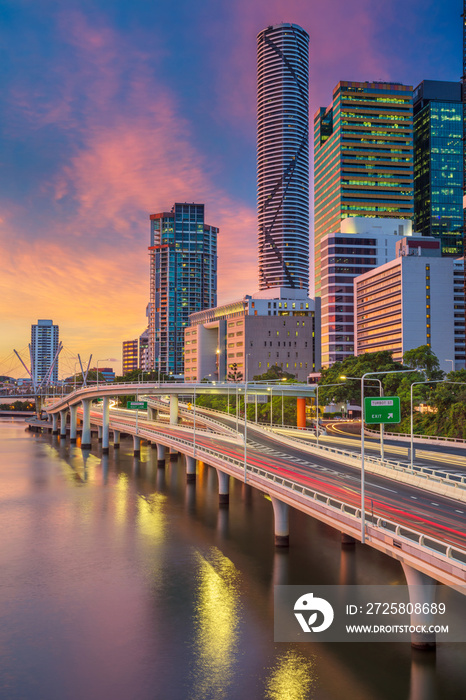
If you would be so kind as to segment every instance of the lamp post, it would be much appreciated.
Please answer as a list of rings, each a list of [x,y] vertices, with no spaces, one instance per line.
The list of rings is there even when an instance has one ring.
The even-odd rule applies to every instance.
[[[98,365],[99,367],[99,362],[103,362],[107,361],[114,362],[118,361],[114,358],[102,358],[104,359],[97,360],[97,366],[96,364],[97,370],[97,378],[96,385],[98,388],[99,384],[99,372]]]
[[[443,360],[446,362],[450,362],[452,365],[452,371],[451,369],[452,373],[455,369],[455,361],[451,359],[447,359]]]
[[[369,372],[362,375],[361,380],[361,543],[365,543],[365,481],[364,458],[365,454],[364,449],[365,449],[364,438],[365,413],[364,406],[364,381],[367,376],[376,375],[396,374],[415,371],[412,369],[408,369],[404,370],[395,370],[380,372]]]
[[[314,385],[316,392],[316,444],[318,447],[319,441],[319,388],[319,384]],[[344,383],[334,383],[336,384],[330,384],[322,385],[324,389],[328,387],[340,386]]]
[[[382,422],[380,425],[380,456],[381,460],[384,460],[384,425]],[[374,381],[379,383],[380,397],[384,396],[383,395],[383,391],[382,380],[375,378],[367,380],[370,381]],[[351,377],[343,375],[339,378],[343,379],[347,379],[360,380],[360,377]],[[360,400],[363,401],[363,395]]]

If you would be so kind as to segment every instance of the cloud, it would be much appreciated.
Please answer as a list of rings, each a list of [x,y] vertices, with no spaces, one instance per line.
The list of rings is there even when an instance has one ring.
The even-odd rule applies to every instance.
[[[176,99],[162,83],[153,79],[145,56],[127,46],[121,56],[122,37],[107,26],[91,26],[81,14],[60,16],[60,26],[73,48],[72,58],[61,66],[61,92],[47,100],[47,109],[35,109],[34,96],[23,104],[24,116],[34,122],[34,130],[52,123],[59,132],[74,127],[67,155],[53,178],[38,182],[36,196],[47,199],[46,210],[33,232],[19,225],[28,215],[20,206],[9,212],[0,231],[1,256],[9,262],[2,280],[0,312],[10,331],[3,335],[1,355],[15,345],[24,346],[29,337],[29,324],[40,318],[53,318],[60,326],[63,343],[83,353],[120,357],[121,341],[142,332],[145,324],[145,309],[149,296],[149,213],[170,208],[175,201],[205,201],[207,222],[220,227],[219,248],[219,295],[222,300],[236,298],[255,287],[255,212],[214,185],[205,157],[196,149],[189,122],[179,115]],[[69,109],[79,100],[79,120]],[[60,108],[62,96],[68,108]]]

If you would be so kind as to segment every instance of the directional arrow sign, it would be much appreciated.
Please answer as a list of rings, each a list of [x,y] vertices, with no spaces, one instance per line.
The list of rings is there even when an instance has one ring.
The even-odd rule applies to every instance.
[[[128,401],[127,404],[127,409],[137,410],[136,409],[142,410],[146,410],[147,408],[147,402],[143,401]]]
[[[400,403],[400,398],[396,396],[394,397],[366,397],[364,401],[365,423],[370,424],[390,423],[393,424],[400,423],[401,418]]]

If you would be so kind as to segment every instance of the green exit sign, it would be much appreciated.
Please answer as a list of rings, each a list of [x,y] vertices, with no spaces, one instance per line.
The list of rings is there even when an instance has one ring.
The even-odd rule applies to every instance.
[[[393,424],[400,423],[401,419],[400,398],[396,396],[394,397],[366,397],[364,400],[364,419],[366,424],[377,424],[384,423]]]
[[[147,410],[147,402],[143,401],[128,401],[127,404],[127,409],[138,410]]]

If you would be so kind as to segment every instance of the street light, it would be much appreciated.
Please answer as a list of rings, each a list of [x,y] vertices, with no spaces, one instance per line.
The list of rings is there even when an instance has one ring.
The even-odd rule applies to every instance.
[[[376,375],[384,375],[394,373],[396,374],[415,371],[412,369],[408,369],[404,370],[395,370],[379,372],[368,372],[362,375],[361,380],[361,459],[361,543],[365,544],[365,482],[364,459],[364,450],[365,446],[364,441],[365,429],[364,431],[365,421],[364,396],[364,381],[367,376]]]
[[[319,393],[319,385],[312,385],[316,390],[316,444],[318,447],[319,441],[319,399],[318,397]],[[343,383],[337,383],[333,384],[328,384],[322,385],[324,388],[343,385]]]
[[[452,364],[452,373],[455,369],[455,361],[451,359],[446,359],[443,361],[447,362],[451,362]]]
[[[384,425],[382,422],[380,425],[380,457],[383,461],[384,457]],[[379,383],[380,393],[380,397],[384,396],[383,395],[383,391],[382,380],[375,378],[367,380],[370,381],[374,381]],[[362,377],[351,377],[344,375],[340,376],[341,379],[349,379],[360,380]],[[363,401],[363,395],[360,400]]]
[[[105,362],[107,361],[114,362],[118,361],[114,358],[102,358],[104,359],[97,360],[97,378],[96,385],[98,389],[99,383],[99,369],[98,371],[99,362]]]

